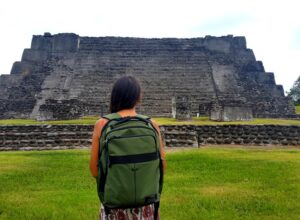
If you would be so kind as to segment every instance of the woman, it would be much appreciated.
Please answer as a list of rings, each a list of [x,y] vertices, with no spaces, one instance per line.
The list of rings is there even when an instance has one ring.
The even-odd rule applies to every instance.
[[[134,77],[130,76],[124,76],[117,80],[113,87],[111,95],[110,108],[110,113],[118,113],[121,117],[136,116],[136,105],[140,102],[141,98],[141,90],[140,86],[138,82]],[[103,206],[101,206],[99,217],[100,220],[109,219],[120,219],[125,220],[129,219],[140,220],[147,220],[154,219],[154,205],[150,204],[142,207],[130,209],[112,209],[107,217]],[[93,134],[92,143],[90,163],[90,168],[91,174],[96,178],[98,174],[98,155],[99,149],[104,146],[99,146],[99,142],[102,129],[108,120],[103,118],[97,121],[95,125]],[[162,139],[160,133],[159,126],[152,120],[153,125],[158,132],[160,136],[160,146],[161,156],[163,161],[164,173],[166,167],[165,154],[164,152]]]

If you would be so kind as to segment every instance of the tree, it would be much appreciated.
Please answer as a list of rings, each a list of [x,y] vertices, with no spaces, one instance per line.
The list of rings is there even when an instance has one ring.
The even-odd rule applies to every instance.
[[[296,81],[295,81],[293,86],[288,94],[288,96],[292,98],[295,102],[295,103],[300,105],[300,75]]]

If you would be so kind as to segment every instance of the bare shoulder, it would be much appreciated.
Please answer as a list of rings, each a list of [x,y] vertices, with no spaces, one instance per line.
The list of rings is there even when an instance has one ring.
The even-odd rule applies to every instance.
[[[159,123],[158,123],[153,119],[152,118],[150,119],[153,125],[159,127]]]
[[[158,132],[160,132],[159,124],[154,120],[152,119],[150,119],[153,125]]]
[[[101,128],[106,124],[108,120],[104,118],[101,118],[97,120],[95,124],[95,127]]]

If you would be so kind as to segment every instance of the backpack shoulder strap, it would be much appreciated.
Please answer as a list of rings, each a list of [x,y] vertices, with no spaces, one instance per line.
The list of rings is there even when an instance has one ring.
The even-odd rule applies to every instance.
[[[117,113],[113,113],[106,115],[101,118],[104,118],[110,121],[111,120],[121,118],[121,116]]]
[[[143,115],[138,114],[136,117],[140,118],[144,120],[148,121],[148,122],[156,132],[158,135],[158,131],[155,126],[151,119],[151,117]]]
[[[152,119],[150,117],[145,115],[137,114],[136,117],[148,120]]]
[[[100,137],[101,135],[101,140],[103,136],[103,133],[104,135],[106,131],[108,126],[113,122],[111,121],[117,120],[123,118],[117,113],[112,113],[107,115],[106,115],[101,118],[103,118],[108,120],[102,129],[101,133]]]

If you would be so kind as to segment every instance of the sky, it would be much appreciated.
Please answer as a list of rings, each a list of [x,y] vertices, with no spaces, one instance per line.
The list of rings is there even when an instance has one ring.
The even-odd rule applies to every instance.
[[[247,41],[247,47],[253,50],[257,60],[261,60],[264,65],[266,72],[274,72],[276,83],[284,86],[285,91],[289,91],[293,84],[300,74],[300,19],[299,10],[300,2],[295,0],[264,0],[179,0],[77,0],[1,0],[0,5],[0,74],[9,74],[13,63],[20,60],[24,49],[30,47],[32,35],[43,35],[45,31],[52,34],[63,33],[75,33],[81,36],[112,36],[157,38],[170,37],[182,38],[203,37],[207,35],[218,36],[230,35],[239,36],[245,36]]]

